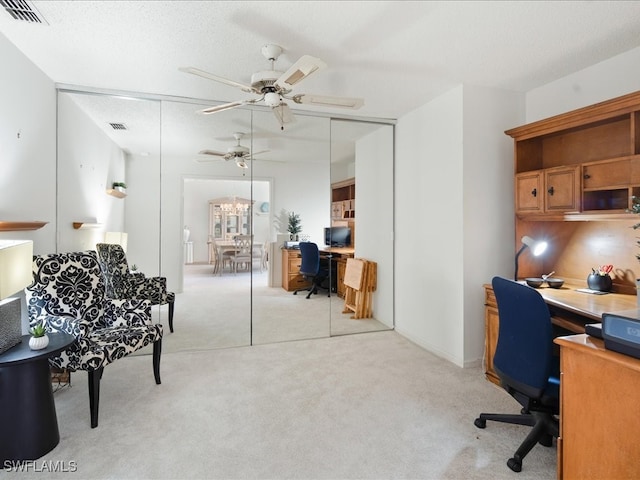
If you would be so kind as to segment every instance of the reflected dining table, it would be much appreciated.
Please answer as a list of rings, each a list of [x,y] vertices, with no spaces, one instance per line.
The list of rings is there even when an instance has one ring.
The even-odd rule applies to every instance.
[[[208,240],[209,250],[209,263],[213,264],[213,273],[220,275],[223,273],[226,261],[230,257],[235,253],[236,245],[235,240]],[[254,243],[252,259],[260,259],[260,271],[262,272],[265,267],[266,269],[266,251],[265,244],[261,243]],[[231,266],[229,265],[230,270],[231,272]]]

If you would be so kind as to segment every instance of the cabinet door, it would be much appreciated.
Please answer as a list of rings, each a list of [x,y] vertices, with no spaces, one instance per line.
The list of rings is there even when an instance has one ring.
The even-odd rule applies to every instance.
[[[545,169],[545,211],[550,212],[577,212],[580,208],[581,179],[579,173],[580,165],[574,166]]]
[[[515,178],[515,189],[516,213],[543,213],[543,186],[542,182],[543,178],[542,171],[538,170],[517,174]]]
[[[584,164],[582,168],[583,178],[583,189],[594,189],[608,187],[617,187],[629,185],[631,174],[631,160],[627,158],[621,160]]]

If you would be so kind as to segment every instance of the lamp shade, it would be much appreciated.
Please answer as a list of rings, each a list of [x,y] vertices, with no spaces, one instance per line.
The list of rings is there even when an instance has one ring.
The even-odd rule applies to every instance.
[[[525,235],[521,239],[522,246],[521,247],[516,254],[515,259],[515,263],[514,280],[517,281],[518,279],[519,262],[519,258],[523,251],[524,251],[528,246],[534,256],[538,256],[542,254],[546,249],[548,245],[546,241],[539,241]]]
[[[29,240],[0,240],[0,300],[4,299],[18,292],[32,283],[33,242]]]

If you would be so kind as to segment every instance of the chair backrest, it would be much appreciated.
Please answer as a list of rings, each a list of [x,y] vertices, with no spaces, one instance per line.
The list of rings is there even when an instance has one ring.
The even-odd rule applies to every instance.
[[[300,242],[299,244],[302,261],[301,262],[300,273],[303,275],[314,276],[318,274],[320,262],[319,251],[317,244],[310,242]]]
[[[129,298],[130,289],[129,280],[129,268],[125,252],[119,244],[111,244],[99,243],[95,245],[105,287],[106,295],[109,298]]]
[[[253,239],[253,235],[238,235],[234,237],[235,245],[235,256],[246,256],[251,257]]]
[[[497,346],[493,361],[495,369],[503,384],[509,385],[531,398],[540,398],[548,384],[549,377],[552,372],[553,332],[549,309],[539,292],[533,288],[501,277],[493,277],[492,284],[498,306],[499,318],[499,328]]]
[[[65,253],[34,256],[33,263],[33,283],[25,289],[27,309],[30,321],[44,315],[53,315],[80,319],[80,323],[95,329],[96,322],[102,322],[104,303],[104,284],[102,280],[101,271],[95,251],[79,252]]]

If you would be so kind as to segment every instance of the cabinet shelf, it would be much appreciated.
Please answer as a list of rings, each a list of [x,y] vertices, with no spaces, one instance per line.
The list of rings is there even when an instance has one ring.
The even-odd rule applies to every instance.
[[[123,192],[119,190],[113,189],[107,189],[106,192],[107,194],[121,199],[126,197],[127,196],[126,192]]]
[[[41,228],[49,222],[35,221],[28,221],[30,222],[22,221],[0,221],[0,231],[23,231],[36,230]]]

